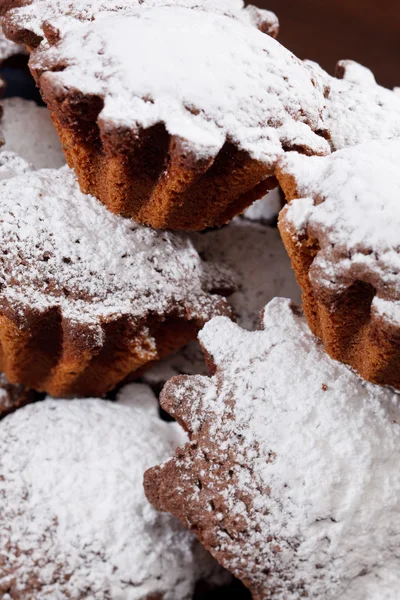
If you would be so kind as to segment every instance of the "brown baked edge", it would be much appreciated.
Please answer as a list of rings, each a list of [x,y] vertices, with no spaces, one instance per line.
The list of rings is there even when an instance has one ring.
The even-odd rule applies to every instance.
[[[349,365],[367,381],[400,389],[400,328],[371,313],[372,301],[375,295],[375,289],[369,284],[362,281],[355,281],[343,292],[339,293],[328,301],[320,296],[310,280],[309,273],[313,261],[319,250],[318,240],[305,235],[299,235],[286,218],[287,206],[280,212],[278,225],[280,233],[289,256],[298,282],[302,290],[302,301],[304,312],[311,330],[323,343],[327,352],[332,358]],[[295,187],[293,183],[286,182],[280,177],[280,181],[285,191],[288,201],[295,201]]]
[[[196,231],[224,225],[277,185],[272,166],[252,159],[246,152],[238,150],[233,144],[226,142],[215,158],[196,158],[180,138],[169,135],[162,123],[138,132],[121,128],[105,130],[104,125],[98,123],[97,117],[102,105],[98,100],[83,98],[78,94],[69,93],[60,99],[46,78],[40,77],[39,82],[44,99],[51,111],[53,121],[58,132],[69,166],[75,170],[82,191],[96,197],[111,211],[157,229]]]
[[[0,310],[0,368],[11,384],[21,384],[29,388],[58,397],[101,397],[125,379],[149,364],[174,352],[193,339],[206,320],[179,310],[173,310],[164,316],[150,315],[138,321],[126,314],[96,325],[72,322],[62,316],[57,307],[40,313],[27,310],[21,318],[21,313],[3,306]],[[212,312],[216,314],[231,314],[231,310],[223,298],[216,296]]]

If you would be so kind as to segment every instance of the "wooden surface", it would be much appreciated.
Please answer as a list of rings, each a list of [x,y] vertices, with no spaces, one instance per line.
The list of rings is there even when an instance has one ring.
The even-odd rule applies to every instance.
[[[400,0],[252,0],[254,4],[274,11],[280,19],[281,29],[279,40],[301,58],[309,58],[317,61],[327,70],[332,73],[336,62],[341,59],[355,59],[373,70],[378,81],[385,86],[392,87],[400,85]]]

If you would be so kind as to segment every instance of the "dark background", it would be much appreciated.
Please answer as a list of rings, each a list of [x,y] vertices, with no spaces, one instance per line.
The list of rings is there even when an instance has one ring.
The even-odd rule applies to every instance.
[[[274,11],[278,16],[282,25],[278,40],[301,58],[314,59],[332,74],[337,61],[341,59],[353,59],[372,69],[379,83],[388,87],[400,86],[400,0],[253,0],[249,2]]]

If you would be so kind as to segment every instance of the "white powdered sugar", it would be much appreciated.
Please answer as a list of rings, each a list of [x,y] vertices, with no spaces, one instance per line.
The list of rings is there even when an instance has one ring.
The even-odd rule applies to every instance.
[[[33,33],[39,37],[43,37],[43,25],[46,21],[50,22],[58,17],[65,16],[69,19],[87,20],[91,21],[102,17],[108,13],[116,12],[127,15],[140,9],[155,7],[172,6],[209,11],[232,17],[244,22],[258,26],[264,23],[268,25],[271,32],[276,33],[279,27],[278,19],[274,13],[250,5],[245,8],[243,0],[98,0],[30,0],[29,4],[13,9],[6,15],[11,17],[17,29],[24,29]]]
[[[293,227],[299,235],[306,234],[317,239],[320,249],[310,269],[310,278],[315,285],[327,291],[342,291],[355,281],[362,281],[370,284],[377,290],[372,305],[372,311],[378,306],[378,300],[400,301],[400,264],[399,241],[400,215],[399,207],[400,187],[400,140],[383,142],[374,142],[339,151],[326,158],[312,157],[306,161],[297,153],[287,154],[280,164],[282,182],[286,176],[295,179],[296,197],[285,210],[285,220],[289,227]]]
[[[242,216],[252,221],[258,221],[262,223],[269,223],[276,218],[281,208],[282,203],[280,193],[280,188],[276,188],[259,200],[255,201],[250,207],[246,209]]]
[[[27,173],[32,170],[32,166],[25,160],[15,153],[13,152],[0,150],[0,180],[4,180],[9,179],[13,177]]]
[[[0,65],[5,61],[10,58],[17,55],[25,54],[26,52],[23,46],[16,44],[5,37],[1,29],[2,21],[0,18]]]
[[[3,599],[20,598],[27,600],[48,599],[91,600],[141,600],[161,597],[165,600],[190,600],[197,580],[203,578],[226,579],[222,571],[184,528],[172,516],[157,513],[145,498],[142,482],[145,470],[158,461],[166,459],[177,445],[185,442],[185,436],[177,425],[161,421],[158,415],[158,405],[150,390],[143,386],[132,384],[121,393],[121,402],[115,403],[95,399],[85,400],[46,400],[20,410],[0,423],[0,552],[2,559],[0,577],[0,591]]]
[[[1,296],[15,307],[21,304],[41,311],[51,307],[60,307],[63,317],[79,322],[96,323],[126,314],[141,319],[150,314],[162,316],[169,313],[190,318],[209,318],[221,302],[220,296],[212,296],[207,292],[210,276],[210,268],[205,269],[201,259],[187,236],[154,230],[138,225],[133,221],[113,214],[93,197],[81,193],[73,171],[65,167],[59,170],[45,169],[28,173],[0,182],[1,215],[0,228],[3,256],[0,272]]]
[[[5,139],[5,145],[1,147],[2,151],[7,150],[15,153],[37,168],[57,168],[65,165],[65,159],[57,133],[52,123],[49,112],[45,107],[38,106],[35,102],[17,98],[6,98],[0,104],[3,109],[3,114],[0,124],[1,130]]]
[[[329,131],[332,149],[337,150],[347,147],[376,140],[380,140],[400,138],[400,97],[392,91],[378,85],[375,80],[373,73],[368,69],[352,61],[341,61],[336,67],[343,79],[334,78],[330,76],[314,63],[307,61],[307,65],[326,88],[326,107],[323,114],[324,127]]]
[[[105,102],[98,118],[99,126],[107,130],[111,127],[148,128],[157,123],[164,123],[169,134],[180,137],[198,158],[211,158],[217,154],[227,140],[246,152],[253,158],[273,166],[286,147],[306,148],[308,153],[328,154],[329,146],[325,139],[315,133],[319,126],[324,101],[322,90],[306,66],[275,40],[252,25],[212,11],[193,10],[179,6],[149,8],[144,4],[128,15],[108,14],[88,23],[62,18],[52,24],[60,30],[60,41],[52,47],[45,44],[34,53],[31,62],[32,68],[56,88],[78,90],[84,94],[100,96]]]
[[[260,320],[260,310],[267,302],[276,296],[285,296],[297,303],[301,303],[301,294],[284,247],[277,229],[237,218],[224,228],[192,235],[192,239],[201,257],[208,263],[217,263],[220,269],[224,266],[236,273],[238,290],[228,298],[229,303],[233,306],[238,324],[247,329],[258,328]],[[194,341],[180,351],[158,362],[144,374],[143,379],[153,385],[164,383],[175,374],[207,374],[208,371],[200,347]]]
[[[178,404],[183,400],[180,417],[193,433],[192,447],[198,445],[209,457],[208,472],[199,474],[203,492],[220,510],[214,550],[218,558],[227,557],[224,566],[246,578],[256,598],[291,600],[303,598],[331,600],[397,600],[400,583],[400,558],[397,550],[400,542],[400,477],[397,461],[400,457],[400,397],[390,390],[365,382],[344,365],[331,359],[312,335],[302,315],[288,300],[275,299],[266,307],[263,320],[264,331],[246,332],[226,318],[219,317],[209,322],[200,334],[201,342],[216,364],[217,372],[212,378],[190,378],[171,386],[168,393],[174,395]],[[199,491],[196,486],[192,496],[186,492],[185,504],[191,515],[195,514]],[[220,465],[229,464],[229,477],[219,482]],[[218,451],[215,468],[211,459],[216,447]],[[184,455],[176,464],[186,464]]]
[[[233,307],[236,315],[238,324],[247,329],[258,328],[260,311],[265,304],[275,296],[285,296],[296,302],[300,302],[300,289],[297,283],[288,257],[277,229],[235,218],[227,227],[199,234],[195,234],[192,238],[196,248],[201,256],[208,263],[214,263],[220,267],[224,266],[236,273],[239,288],[228,300]]]

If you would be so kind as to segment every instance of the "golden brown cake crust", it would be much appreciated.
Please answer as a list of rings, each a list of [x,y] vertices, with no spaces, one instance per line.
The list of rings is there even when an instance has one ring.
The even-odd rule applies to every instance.
[[[382,215],[386,210],[385,205],[390,198],[370,181],[366,180],[365,175],[352,170],[353,161],[364,162],[373,173],[373,168],[368,161],[368,156],[376,162],[380,153],[385,156],[391,153],[395,156],[400,146],[393,140],[384,152],[386,142],[376,143],[375,150],[366,145],[332,154],[329,158],[332,166],[325,173],[328,184],[322,188],[318,164],[301,166],[298,157],[288,157],[278,169],[278,178],[289,204],[281,212],[279,218],[279,229],[297,279],[303,293],[303,308],[312,332],[322,340],[330,356],[351,366],[366,380],[400,389],[400,327],[395,312],[399,299],[397,289],[398,277],[389,260],[396,261],[397,248],[382,249],[373,239],[374,219],[376,219],[376,230],[380,228],[378,207],[382,205]],[[377,206],[375,216],[366,199],[358,223],[343,222],[341,238],[335,237],[336,225],[340,225],[334,209],[328,207],[323,216],[319,216],[318,209],[336,197],[341,192],[341,203],[357,203],[370,195]],[[305,226],[299,224],[301,218],[296,219],[296,205],[299,201],[304,207],[309,201],[313,217],[304,217]],[[363,226],[365,220],[365,232],[371,222],[371,232],[362,239],[359,234],[354,235],[354,224]],[[333,160],[339,166],[342,152],[347,154],[336,172]],[[336,175],[338,186],[331,184]],[[359,240],[352,245],[351,238]],[[351,175],[346,178],[346,168]],[[346,247],[346,235],[350,238]]]

